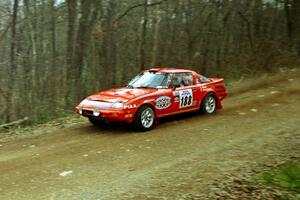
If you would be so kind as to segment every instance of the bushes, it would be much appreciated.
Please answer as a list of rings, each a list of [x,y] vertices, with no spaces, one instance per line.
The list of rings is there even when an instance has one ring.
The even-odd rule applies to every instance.
[[[257,183],[263,186],[274,187],[293,193],[295,193],[297,197],[296,199],[300,197],[300,164],[292,161],[288,162],[278,166],[271,170],[262,172],[256,179]],[[289,194],[282,199],[294,199]]]

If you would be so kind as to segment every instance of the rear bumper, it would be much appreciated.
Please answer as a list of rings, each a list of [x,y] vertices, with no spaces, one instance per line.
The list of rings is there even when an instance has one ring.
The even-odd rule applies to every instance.
[[[108,121],[123,121],[129,123],[131,123],[133,120],[134,114],[133,110],[127,109],[113,110],[115,109],[102,109],[94,108],[76,107],[75,112],[80,115],[85,117],[98,119]],[[98,116],[94,116],[92,112],[96,109],[100,111],[100,115]],[[81,108],[82,112],[80,114],[80,110]]]

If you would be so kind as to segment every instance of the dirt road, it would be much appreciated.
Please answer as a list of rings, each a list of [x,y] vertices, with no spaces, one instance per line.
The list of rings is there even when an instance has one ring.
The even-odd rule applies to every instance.
[[[87,123],[45,134],[0,143],[0,199],[137,199],[204,199],[215,191],[214,184],[228,178],[233,174],[238,175],[262,165],[268,165],[281,160],[292,158],[298,159],[300,154],[300,80],[298,74],[293,72],[263,81],[234,88],[234,94],[224,100],[224,109],[213,116],[190,114],[163,120],[159,126],[152,131],[144,133],[135,133],[121,124],[100,128],[93,127]]]

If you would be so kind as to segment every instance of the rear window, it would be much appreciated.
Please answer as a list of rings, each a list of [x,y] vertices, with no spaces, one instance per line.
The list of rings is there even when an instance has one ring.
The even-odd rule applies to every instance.
[[[206,83],[211,81],[210,80],[204,76],[202,75],[200,75],[200,79],[202,83]]]

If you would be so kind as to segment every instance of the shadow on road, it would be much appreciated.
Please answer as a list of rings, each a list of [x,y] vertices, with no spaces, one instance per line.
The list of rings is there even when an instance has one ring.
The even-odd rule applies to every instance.
[[[138,131],[134,130],[132,124],[128,124],[124,122],[107,122],[107,123],[101,126],[96,126],[89,124],[86,126],[77,129],[78,133],[84,134],[88,133],[89,134],[123,134],[134,133],[138,133]],[[200,120],[204,118],[208,118],[212,116],[200,114],[199,112],[187,112],[189,113],[184,113],[166,117],[160,118],[157,121],[156,127],[150,132],[154,131],[159,127],[163,127],[166,125],[175,126],[175,124],[184,122],[187,120],[195,119],[196,118]]]

